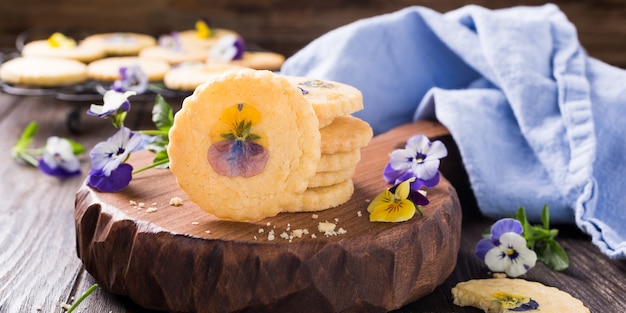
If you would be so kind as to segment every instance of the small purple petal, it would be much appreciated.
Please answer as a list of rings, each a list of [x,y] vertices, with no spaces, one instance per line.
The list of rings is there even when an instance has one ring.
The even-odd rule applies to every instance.
[[[242,59],[246,49],[246,46],[244,41],[241,37],[237,37],[237,38],[234,43],[234,45],[237,50],[236,54],[233,56],[233,60],[238,60]]]
[[[109,176],[106,176],[102,170],[93,170],[89,173],[87,184],[92,187],[102,192],[117,192],[122,190],[127,187],[132,179],[132,173],[133,167],[126,163],[121,163],[117,168],[113,170]]]
[[[383,177],[388,184],[395,184],[399,183],[398,181],[398,177],[399,177],[406,171],[400,170],[394,170],[390,163],[388,163],[385,168],[383,172]]]
[[[475,249],[475,253],[478,258],[484,261],[486,253],[490,250],[495,247],[495,245],[493,241],[489,238],[484,238],[479,241]]]
[[[411,190],[408,197],[414,204],[423,206],[429,204],[429,201],[423,194],[416,190]]]
[[[511,218],[504,218],[499,220],[492,226],[491,231],[492,240],[495,242],[499,242],[501,235],[507,232],[513,232],[519,234],[523,234],[523,228],[521,224],[518,220]]]
[[[80,169],[74,170],[69,170],[61,166],[52,167],[45,162],[42,157],[39,161],[38,166],[39,170],[48,175],[54,176],[60,178],[66,178],[70,177],[75,176],[81,173]]]
[[[415,190],[419,190],[422,186],[429,188],[431,188],[435,186],[439,183],[440,179],[440,175],[438,171],[433,177],[427,180],[423,180],[418,178],[413,182],[411,184],[411,189]]]

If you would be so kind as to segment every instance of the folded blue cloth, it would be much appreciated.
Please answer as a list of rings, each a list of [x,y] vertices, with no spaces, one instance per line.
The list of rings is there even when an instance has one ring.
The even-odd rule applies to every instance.
[[[549,204],[552,223],[575,223],[588,234],[603,253],[614,258],[626,258],[626,174],[626,128],[620,122],[626,115],[626,72],[589,57],[578,41],[576,30],[556,5],[548,4],[537,7],[519,7],[491,11],[473,4],[444,14],[422,7],[410,7],[393,13],[357,21],[329,32],[317,39],[288,59],[281,70],[281,74],[306,76],[339,81],[353,85],[363,91],[364,109],[355,115],[369,122],[377,134],[416,119],[437,119],[449,129],[459,148],[481,211],[489,217],[498,218],[512,215],[522,205],[533,222],[539,221],[542,207]]]

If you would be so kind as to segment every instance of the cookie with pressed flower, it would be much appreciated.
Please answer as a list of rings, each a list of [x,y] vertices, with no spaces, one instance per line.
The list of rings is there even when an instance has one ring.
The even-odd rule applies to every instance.
[[[276,215],[294,202],[306,191],[309,180],[314,176],[320,157],[320,136],[318,123],[313,109],[300,92],[282,77],[271,72],[242,69],[217,76],[196,88],[193,94],[184,100],[182,108],[175,116],[174,124],[169,133],[170,142],[168,149],[171,170],[178,184],[188,197],[202,209],[220,218],[239,221],[256,220]]]
[[[87,80],[87,76],[86,65],[82,62],[70,59],[46,57],[29,56],[31,57],[21,57],[9,60],[0,66],[0,80],[4,82],[19,85],[46,87],[51,87],[69,85],[81,83]]]
[[[167,72],[164,78],[164,83],[166,87],[175,90],[180,90],[193,91],[200,85],[204,83],[213,77],[224,73],[233,70],[243,69],[243,67],[231,64],[224,63],[220,64],[190,63],[192,64],[182,64],[173,68]]]
[[[161,81],[167,72],[170,70],[171,66],[165,61],[143,58],[132,56],[126,56],[122,57],[110,57],[98,60],[87,65],[87,73],[89,77],[95,80],[106,81],[114,81],[120,78],[119,68],[129,66],[135,64],[139,66],[147,76],[149,81]]]
[[[208,53],[206,49],[190,47],[188,48],[172,49],[172,48],[157,46],[153,46],[142,49],[139,53],[139,57],[155,59],[164,61],[172,65],[177,65],[186,62],[202,62],[205,60]]]
[[[83,43],[94,43],[103,46],[105,53],[110,56],[136,56],[142,49],[156,45],[156,40],[153,36],[141,33],[127,32],[114,32],[110,33],[104,33],[89,35],[83,41]]]
[[[480,279],[467,281],[458,283],[452,290],[452,294],[454,298],[454,304],[461,306],[471,306],[481,309],[486,312],[493,313],[515,312],[517,311],[551,313],[563,312],[574,313],[587,313],[591,311],[579,300],[573,297],[569,294],[556,288],[547,286],[537,282],[533,282],[522,279],[496,278],[489,279]]]
[[[321,211],[337,207],[345,203],[350,200],[354,191],[354,184],[351,178],[344,181],[333,185],[312,188],[308,188],[292,205],[286,208],[283,212],[312,212]]]
[[[209,32],[200,31],[193,29],[182,31],[179,34],[181,43],[185,47],[193,47],[197,48],[208,49],[212,47],[219,39],[225,36],[239,36],[239,34],[232,30],[221,28],[211,28]]]
[[[255,69],[260,70],[279,70],[286,58],[281,54],[273,52],[263,51],[247,51],[243,53],[242,59],[239,59],[230,61],[230,63],[241,66]],[[210,59],[206,62],[211,63]]]
[[[320,129],[321,138],[321,148],[322,154],[332,154],[340,152],[348,152],[366,146],[370,141],[373,136],[373,131],[369,124],[361,119],[350,115],[340,116],[335,118],[331,124]]]
[[[88,63],[105,57],[105,51],[102,45],[95,43],[78,43],[74,40],[59,33],[55,33],[46,40],[37,40],[26,43],[21,52],[22,56],[55,57],[76,60],[84,63]]]
[[[350,168],[355,167],[360,160],[361,156],[360,149],[353,149],[355,150],[344,152],[339,152],[331,154],[321,154],[320,160],[317,167],[317,172],[323,172],[338,171]]]
[[[334,81],[309,78],[308,77],[286,76],[289,81],[295,86],[301,89],[305,97],[312,104],[317,116],[320,121],[320,128],[329,125],[335,117],[348,115],[363,109],[363,98],[360,90],[350,85]]]

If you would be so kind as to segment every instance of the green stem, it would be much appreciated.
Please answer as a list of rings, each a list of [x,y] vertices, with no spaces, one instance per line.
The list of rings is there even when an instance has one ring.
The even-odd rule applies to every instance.
[[[139,133],[147,135],[168,135],[168,133],[167,131],[159,130],[140,130]]]
[[[132,173],[133,175],[144,171],[149,169],[154,168],[161,165],[166,164],[169,162],[169,159],[164,159],[157,162],[152,163],[152,164],[139,169],[133,171]]]
[[[67,313],[70,313],[74,311],[78,305],[94,291],[98,288],[98,284],[94,284],[84,292],[73,304],[68,310]]]

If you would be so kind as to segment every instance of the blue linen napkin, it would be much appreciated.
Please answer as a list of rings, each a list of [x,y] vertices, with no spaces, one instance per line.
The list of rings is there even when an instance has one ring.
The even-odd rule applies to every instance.
[[[353,85],[363,91],[364,109],[355,115],[369,122],[377,134],[416,119],[437,119],[449,129],[459,148],[481,211],[491,218],[511,216],[520,206],[524,206],[532,222],[539,222],[542,207],[549,204],[552,223],[576,223],[607,256],[626,259],[626,158],[626,129],[621,122],[626,114],[626,72],[588,56],[578,41],[576,29],[556,5],[547,4],[539,7],[516,7],[491,11],[473,4],[444,14],[416,5],[396,12],[357,21],[331,31],[312,42],[287,60],[281,70],[281,74],[306,76],[339,81]]]

